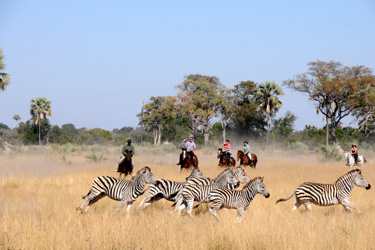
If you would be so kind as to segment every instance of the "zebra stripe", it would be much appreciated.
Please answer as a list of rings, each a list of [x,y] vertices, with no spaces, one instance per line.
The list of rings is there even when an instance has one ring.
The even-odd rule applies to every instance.
[[[311,207],[311,203],[321,206],[328,206],[332,205],[341,204],[347,212],[350,212],[350,208],[354,208],[359,214],[363,214],[359,209],[349,202],[349,197],[350,193],[354,186],[358,186],[367,189],[367,190],[371,188],[371,185],[367,183],[367,182],[361,174],[361,170],[356,169],[349,172],[338,179],[335,183],[331,184],[324,184],[308,182],[302,184],[288,197],[283,199],[279,199],[276,203],[289,200],[294,194],[296,197],[296,202],[292,210],[298,209],[302,205],[304,205],[308,211],[312,211]]]
[[[128,205],[127,211],[128,213],[133,202],[137,199],[139,195],[143,194],[143,190],[146,184],[149,183],[153,184],[156,183],[156,179],[152,173],[150,167],[144,167],[143,169],[139,170],[132,180],[125,180],[107,176],[100,176],[95,179],[90,190],[86,196],[82,197],[84,200],[80,207],[77,207],[77,210],[79,210],[83,213],[87,212],[90,206],[102,198],[106,196],[112,199],[120,201],[119,207],[117,209],[114,213],[116,213],[120,211],[124,205]],[[83,209],[86,202],[89,202],[84,211]]]
[[[187,214],[191,215],[192,208],[194,200],[201,201],[206,199],[208,195],[213,189],[221,187],[222,188],[227,187],[229,183],[235,186],[235,187],[239,185],[239,181],[235,175],[232,169],[227,169],[220,174],[213,182],[208,185],[197,185],[189,183],[185,184],[183,188],[182,188],[180,192],[183,195],[177,201],[175,211],[178,209],[178,214],[180,214],[183,209],[187,206]],[[187,203],[185,204],[182,203]]]
[[[257,177],[252,180],[241,190],[234,190],[223,188],[218,188],[211,191],[208,196],[208,201],[212,203],[213,207],[208,210],[214,215],[217,220],[220,220],[216,212],[223,207],[228,208],[233,208],[237,209],[237,215],[236,222],[242,221],[245,217],[244,212],[249,206],[254,197],[259,193],[267,198],[271,197],[267,190],[263,182],[264,177]],[[194,207],[198,207],[203,201],[198,204]]]
[[[183,186],[185,182],[177,182],[164,179],[160,179],[159,181],[158,179],[155,185],[150,185],[150,190],[147,196],[144,197],[138,207],[143,207],[144,208],[159,200],[163,198],[168,200],[171,201],[175,201],[176,199],[176,195],[180,190]],[[198,167],[195,167],[192,172],[186,179],[187,181],[193,178],[209,178],[206,176],[201,172],[200,171]],[[145,204],[144,202],[148,199],[149,199]]]

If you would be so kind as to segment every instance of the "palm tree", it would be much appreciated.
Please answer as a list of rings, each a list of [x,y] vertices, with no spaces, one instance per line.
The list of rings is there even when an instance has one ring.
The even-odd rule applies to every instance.
[[[280,108],[281,108],[282,104],[282,103],[278,98],[278,96],[280,96],[284,95],[284,93],[281,88],[281,87],[276,84],[275,82],[271,81],[266,81],[265,83],[259,84],[258,88],[255,95],[255,100],[258,105],[258,111],[262,110],[264,115],[266,116],[267,122],[267,147],[269,143],[270,120],[270,117],[277,113]]]
[[[51,112],[51,108],[50,106],[51,102],[49,101],[44,97],[43,98],[37,97],[39,98],[33,99],[31,100],[31,104],[30,108],[31,108],[30,112],[33,117],[35,117],[35,122],[36,126],[38,123],[39,139],[39,145],[41,145],[41,130],[40,126],[41,121],[40,120],[44,119],[47,115],[52,116]]]
[[[16,129],[18,126],[18,121],[22,118],[17,114],[15,114],[12,119],[14,119],[16,123]]]
[[[5,90],[5,86],[6,86],[10,83],[10,79],[8,74],[3,72],[0,72],[0,90]],[[0,70],[3,70],[5,67],[5,65],[2,60],[3,60],[4,56],[1,47],[0,50]]]

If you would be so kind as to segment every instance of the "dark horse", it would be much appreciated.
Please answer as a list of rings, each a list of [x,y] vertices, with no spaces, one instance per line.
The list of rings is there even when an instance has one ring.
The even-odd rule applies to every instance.
[[[132,154],[133,153],[129,152],[127,154],[126,152],[125,158],[119,163],[117,172],[120,172],[119,176],[120,178],[123,173],[125,178],[128,174],[132,174],[133,170],[133,166],[131,158]]]
[[[236,160],[228,154],[225,154],[222,150],[222,148],[220,148],[218,149],[217,158],[221,159],[219,161],[219,166],[235,166],[236,162]],[[231,159],[231,162],[228,160]]]
[[[180,169],[182,172],[182,169],[189,169],[192,165],[195,169],[198,165],[198,159],[196,155],[194,153],[193,161],[191,161],[191,158],[185,148],[182,148],[182,151],[180,157],[180,163],[181,169]]]
[[[252,158],[249,163],[249,161],[248,156],[244,154],[242,150],[238,150],[237,155],[237,161],[240,160],[240,164],[245,166],[249,165],[251,167],[256,168],[257,160],[257,156],[255,154],[251,154]]]

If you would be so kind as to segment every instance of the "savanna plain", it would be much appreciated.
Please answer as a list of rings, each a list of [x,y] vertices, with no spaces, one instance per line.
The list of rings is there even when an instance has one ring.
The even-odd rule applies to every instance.
[[[344,159],[340,162],[322,162],[316,155],[293,155],[287,152],[271,151],[263,151],[255,152],[259,159],[257,169],[246,168],[246,173],[251,177],[264,176],[264,182],[270,194],[270,199],[258,194],[245,212],[246,219],[240,223],[234,223],[237,211],[221,209],[218,213],[222,220],[218,222],[208,211],[210,204],[204,204],[193,210],[192,219],[183,212],[181,216],[170,213],[172,203],[165,200],[159,201],[144,209],[137,208],[143,196],[135,200],[128,217],[125,208],[115,215],[111,215],[120,202],[105,197],[93,205],[85,215],[75,210],[82,202],[82,196],[87,194],[94,179],[98,176],[105,175],[117,177],[116,169],[121,147],[104,147],[96,151],[103,153],[98,160],[93,161],[93,151],[89,149],[64,151],[50,146],[40,147],[25,148],[21,151],[0,155],[0,249],[375,249],[375,215],[374,188],[367,190],[357,187],[351,192],[350,201],[364,213],[361,217],[354,209],[351,214],[347,214],[341,206],[320,207],[313,205],[313,212],[308,214],[303,206],[293,212],[294,198],[276,205],[276,200],[290,195],[298,185],[306,181],[325,183],[332,183],[350,170],[345,164]],[[164,153],[136,146],[135,165],[135,172],[148,165],[157,179],[161,178],[183,182],[192,170],[185,170],[181,172],[177,164],[179,151]],[[199,166],[202,172],[212,178],[224,170],[217,166],[216,152],[205,149],[196,152],[199,158]],[[373,187],[375,182],[374,160],[370,157],[367,164],[361,167],[363,176]]]

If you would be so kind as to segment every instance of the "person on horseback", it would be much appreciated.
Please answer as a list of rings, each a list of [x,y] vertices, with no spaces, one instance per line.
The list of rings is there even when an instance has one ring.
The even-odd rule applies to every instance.
[[[194,152],[196,149],[196,145],[193,137],[191,137],[188,139],[190,140],[185,143],[185,148],[187,153],[190,158],[191,166],[193,166],[194,156],[195,155]],[[177,163],[177,165],[181,165],[182,159],[182,155],[181,153],[179,163]]]
[[[134,165],[133,158],[132,158],[135,152],[135,150],[134,146],[131,145],[132,142],[131,139],[128,139],[127,144],[128,145],[124,145],[122,149],[122,153],[125,157],[126,155],[126,154],[130,152],[131,154],[131,162],[134,167]]]
[[[222,144],[223,152],[223,154],[227,156],[229,155],[229,158],[228,165],[231,165],[232,163],[232,159],[233,153],[229,150],[231,150],[231,143],[230,145],[229,140],[226,140],[224,144]]]
[[[243,144],[242,150],[244,154],[245,155],[247,156],[249,164],[250,166],[252,163],[252,159],[250,151],[250,146],[249,146],[247,141],[244,141],[244,146]]]
[[[351,154],[354,158],[355,162],[355,165],[358,165],[358,155],[357,146],[354,144],[353,143],[351,150]]]

